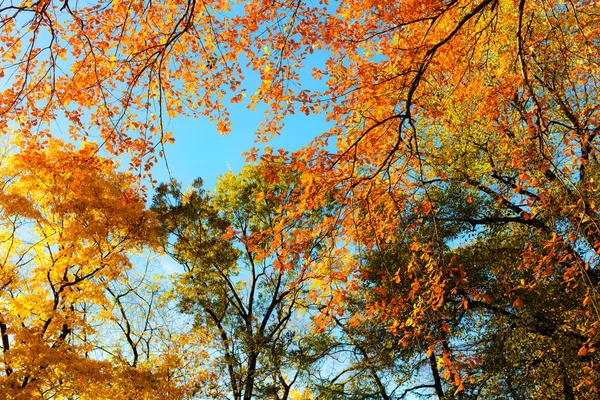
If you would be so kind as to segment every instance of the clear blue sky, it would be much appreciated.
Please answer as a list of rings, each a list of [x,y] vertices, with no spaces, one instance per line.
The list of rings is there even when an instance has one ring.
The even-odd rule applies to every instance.
[[[212,188],[218,176],[230,170],[239,171],[245,162],[245,158],[241,154],[253,147],[263,148],[265,143],[254,143],[256,137],[254,133],[263,118],[262,111],[251,111],[244,106],[236,105],[231,110],[232,132],[226,136],[222,136],[217,132],[214,124],[209,123],[207,119],[198,119],[177,117],[169,122],[167,130],[172,131],[175,139],[175,144],[165,146],[166,156],[172,177],[181,182],[184,186],[190,183],[199,176],[203,179],[205,188]],[[274,149],[283,148],[289,151],[299,149],[317,135],[328,129],[324,116],[310,116],[300,113],[292,116],[286,120],[286,124],[281,136],[275,138],[267,144]],[[160,182],[169,180],[164,160],[160,160],[153,170],[153,176]]]

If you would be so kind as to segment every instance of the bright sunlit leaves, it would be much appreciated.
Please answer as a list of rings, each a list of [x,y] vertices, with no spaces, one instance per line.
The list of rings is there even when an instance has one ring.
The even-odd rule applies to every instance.
[[[24,365],[51,365],[43,359],[58,356],[57,347],[80,326],[80,336],[93,335],[89,308],[109,307],[103,282],[119,280],[131,265],[129,255],[153,243],[148,218],[132,176],[114,172],[113,162],[98,157],[93,144],[76,151],[50,139],[60,125],[74,142],[98,136],[102,152],[131,155],[131,170],[146,177],[165,146],[177,137],[166,130],[168,119],[183,116],[208,117],[223,135],[232,129],[229,103],[241,103],[266,113],[255,140],[265,142],[280,134],[290,113],[323,114],[331,128],[324,133],[307,124],[316,139],[296,153],[279,158],[276,151],[248,150],[247,160],[270,164],[282,177],[293,173],[300,183],[269,226],[274,248],[283,250],[273,265],[280,272],[293,270],[291,260],[318,248],[320,261],[305,259],[306,270],[316,275],[306,296],[320,307],[317,330],[342,329],[346,316],[360,315],[364,325],[348,318],[352,329],[379,324],[414,354],[426,355],[436,395],[475,390],[478,381],[492,393],[501,380],[454,346],[458,342],[486,343],[490,356],[504,354],[512,361],[498,364],[497,370],[511,375],[529,398],[579,397],[598,391],[599,362],[593,349],[599,338],[597,251],[600,243],[597,151],[599,112],[598,1],[427,0],[316,2],[281,1],[277,2],[181,1],[104,0],[90,3],[40,1],[2,7],[0,67],[0,128],[18,138],[21,150],[5,156],[1,164],[4,186],[0,199],[4,221],[0,234],[6,268],[1,276],[9,321],[2,325],[28,327],[13,331],[15,363],[10,374],[27,387],[33,378]],[[269,253],[255,244],[264,236],[227,229],[225,239],[237,239],[262,261]],[[265,192],[247,203],[260,208],[270,200]],[[308,215],[313,219],[310,228],[288,229]],[[18,343],[29,343],[42,357],[33,359]],[[77,338],[82,347],[71,354],[84,354],[86,340]],[[61,360],[56,372],[71,364]]]
[[[44,147],[24,147],[4,156],[0,165],[3,187],[0,204],[2,210],[0,284],[0,333],[3,347],[1,392],[21,398],[35,398],[41,391],[51,397],[126,398],[133,393],[140,398],[168,392],[175,398],[184,398],[185,382],[170,382],[168,378],[183,360],[182,355],[173,350],[160,361],[153,360],[136,342],[146,341],[158,350],[158,334],[139,329],[137,312],[146,313],[146,325],[155,319],[156,306],[139,307],[130,302],[132,290],[151,301],[159,289],[134,275],[132,261],[142,250],[155,247],[152,216],[145,208],[144,200],[130,173],[115,172],[116,164],[97,155],[98,145],[85,142],[79,150],[59,140],[49,139]],[[119,326],[128,328],[119,333]]]

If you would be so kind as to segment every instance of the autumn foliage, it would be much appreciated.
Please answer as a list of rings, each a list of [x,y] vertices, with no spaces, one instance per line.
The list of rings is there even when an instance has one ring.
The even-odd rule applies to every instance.
[[[0,391],[9,398],[27,399],[36,398],[181,398],[187,391],[183,382],[174,379],[173,370],[186,358],[177,352],[184,343],[160,344],[160,335],[147,329],[154,329],[158,305],[151,304],[158,291],[132,273],[134,255],[154,246],[152,216],[145,208],[144,199],[137,191],[131,174],[116,172],[114,162],[97,156],[98,145],[86,143],[78,150],[53,138],[42,146],[5,151],[0,164],[3,190],[0,199],[2,212],[0,333],[2,344]],[[136,295],[145,296],[148,302],[139,307],[130,301]],[[139,318],[146,319],[140,330]]]
[[[256,137],[261,142],[281,133],[288,114],[325,115],[331,127],[294,154],[247,151],[248,159],[272,164],[298,178],[298,185],[278,211],[281,218],[267,229],[295,255],[316,238],[331,238],[313,271],[319,277],[308,296],[319,306],[318,331],[334,331],[362,347],[366,366],[373,340],[370,332],[348,330],[383,325],[391,341],[404,347],[396,353],[408,366],[420,357],[429,365],[431,392],[439,396],[509,393],[511,397],[593,398],[599,390],[598,252],[600,248],[598,176],[600,6],[594,1],[531,0],[267,1],[100,1],[90,4],[44,0],[0,5],[1,128],[28,151],[6,155],[2,165],[5,263],[2,278],[6,300],[1,329],[18,329],[11,335],[32,335],[46,351],[57,351],[78,321],[81,336],[87,333],[82,315],[65,311],[83,297],[102,307],[102,280],[119,279],[122,267],[129,265],[124,252],[138,248],[147,236],[142,201],[126,187],[127,174],[102,172],[109,161],[95,157],[96,147],[60,154],[55,168],[47,166],[48,153],[56,154],[57,124],[75,141],[97,138],[101,148],[115,155],[130,153],[132,170],[144,176],[162,153],[162,147],[176,136],[164,129],[166,120],[180,116],[209,116],[223,134],[230,130],[228,103],[242,102],[266,113]],[[33,387],[35,373],[50,374],[47,360],[19,361],[18,340],[13,339],[11,364],[5,364],[7,385]],[[292,232],[285,228],[314,212],[322,212],[318,224]],[[388,388],[369,367],[378,392],[384,399]],[[85,342],[68,344],[74,357],[86,351]],[[85,180],[72,166],[92,162]],[[55,376],[37,380],[45,388],[63,378]],[[324,393],[346,393],[344,388],[320,386]],[[45,283],[27,289],[27,276]],[[27,230],[26,240],[14,235],[20,228]],[[58,365],[51,373],[65,374]]]

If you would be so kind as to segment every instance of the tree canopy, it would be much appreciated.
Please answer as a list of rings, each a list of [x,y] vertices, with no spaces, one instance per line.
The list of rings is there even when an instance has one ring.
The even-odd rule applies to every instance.
[[[79,150],[53,138],[44,148],[25,148],[18,152],[5,151],[0,164],[2,188],[0,203],[2,212],[1,239],[0,333],[2,348],[0,387],[4,397],[21,399],[42,398],[184,398],[195,391],[193,382],[210,376],[201,370],[182,372],[179,367],[197,353],[184,353],[187,339],[177,340],[176,333],[162,320],[168,310],[159,303],[160,283],[134,271],[132,260],[145,249],[156,247],[153,215],[147,211],[131,174],[116,172],[113,161],[95,155],[98,145],[86,144]],[[199,374],[190,379],[189,372]]]
[[[226,377],[221,384],[225,393],[231,393],[235,400],[258,398],[290,399],[291,390],[306,365],[297,355],[300,351],[298,344],[307,333],[303,332],[309,324],[301,318],[313,308],[307,302],[307,294],[313,274],[311,268],[319,257],[319,248],[326,239],[322,238],[302,247],[304,253],[294,253],[294,247],[281,241],[280,234],[273,231],[274,223],[285,216],[281,204],[285,204],[298,185],[293,176],[279,176],[276,183],[267,181],[262,174],[262,167],[246,166],[239,174],[227,173],[220,178],[213,192],[204,192],[200,178],[184,192],[178,183],[161,184],[157,189],[152,208],[159,220],[158,237],[166,253],[183,266],[185,272],[178,278],[176,284],[180,307],[183,311],[194,315],[197,327],[211,332],[215,338],[214,346],[217,350],[218,368]],[[288,221],[287,230],[297,234],[308,229],[317,222],[313,214],[299,220]],[[274,174],[274,168],[269,168],[269,174]]]
[[[5,259],[19,267],[3,268],[3,293],[23,322],[2,321],[2,332],[10,325],[35,330],[40,344],[54,350],[75,330],[62,312],[76,303],[80,282],[89,296],[100,296],[101,282],[120,278],[119,272],[104,265],[128,265],[124,253],[162,234],[163,246],[191,270],[220,265],[194,284],[196,298],[183,299],[202,313],[216,302],[247,313],[232,280],[241,265],[252,265],[253,253],[286,283],[311,275],[307,296],[319,310],[315,330],[332,335],[332,341],[312,344],[326,353],[341,343],[362,363],[344,376],[370,376],[369,392],[382,398],[428,392],[439,397],[527,397],[592,398],[598,391],[598,254],[600,242],[597,190],[598,176],[600,5],[593,0],[459,0],[231,1],[223,0],[154,2],[143,0],[79,2],[43,0],[0,4],[1,129],[28,152],[4,157],[41,168],[38,174],[23,173],[14,160],[2,167]],[[147,236],[142,201],[121,185],[132,177],[119,173],[87,175],[72,166],[78,156],[109,164],[96,156],[97,146],[62,154],[56,167],[42,166],[46,152],[56,153],[56,124],[63,125],[73,142],[99,137],[101,148],[114,155],[130,154],[132,172],[146,176],[175,134],[167,131],[165,121],[178,116],[208,116],[223,134],[230,130],[229,102],[266,112],[256,140],[265,141],[280,133],[289,114],[325,115],[332,127],[295,153],[248,150],[247,159],[259,163],[266,194],[228,174],[210,202],[198,185],[190,193],[199,208],[165,218],[157,230]],[[390,393],[396,383],[381,384],[380,371],[398,371],[398,359],[411,371],[426,369],[431,379]],[[47,373],[46,361],[5,364],[6,377],[31,387],[33,365]],[[16,242],[17,220],[28,219],[40,242]],[[312,388],[343,397],[364,389],[330,382]],[[393,347],[397,358],[388,362],[372,347],[374,331]],[[192,205],[174,184],[160,189],[182,209]],[[45,284],[13,295],[15,282],[35,276]],[[268,198],[282,178],[295,184],[288,197]],[[199,288],[217,278],[221,292],[204,293]],[[40,309],[31,310],[17,299],[37,297]],[[71,204],[65,188],[77,191],[78,202]],[[260,78],[256,87],[249,86],[249,74]],[[186,240],[167,243],[176,233]]]

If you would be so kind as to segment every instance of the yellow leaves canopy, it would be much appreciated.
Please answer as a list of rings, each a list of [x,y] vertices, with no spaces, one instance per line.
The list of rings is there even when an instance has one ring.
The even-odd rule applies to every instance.
[[[66,143],[51,138],[45,147],[24,147],[17,153],[5,154],[1,164],[2,192],[0,203],[2,218],[0,249],[0,333],[2,344],[0,391],[10,398],[26,399],[76,396],[80,398],[184,398],[190,395],[188,388],[173,381],[173,372],[183,360],[178,352],[164,353],[160,359],[141,359],[134,353],[139,349],[123,347],[124,339],[157,340],[144,332],[133,332],[135,315],[119,314],[132,308],[133,304],[123,307],[129,292],[143,288],[143,281],[135,282],[131,272],[133,256],[155,246],[153,235],[154,221],[131,174],[116,171],[115,163],[97,155],[98,145],[86,143],[78,150]],[[144,311],[149,319],[154,312],[152,308]],[[114,345],[120,335],[126,335],[119,345]],[[118,326],[127,326],[128,330],[119,333]],[[177,342],[168,346],[176,350]],[[207,378],[199,371],[197,377]]]

